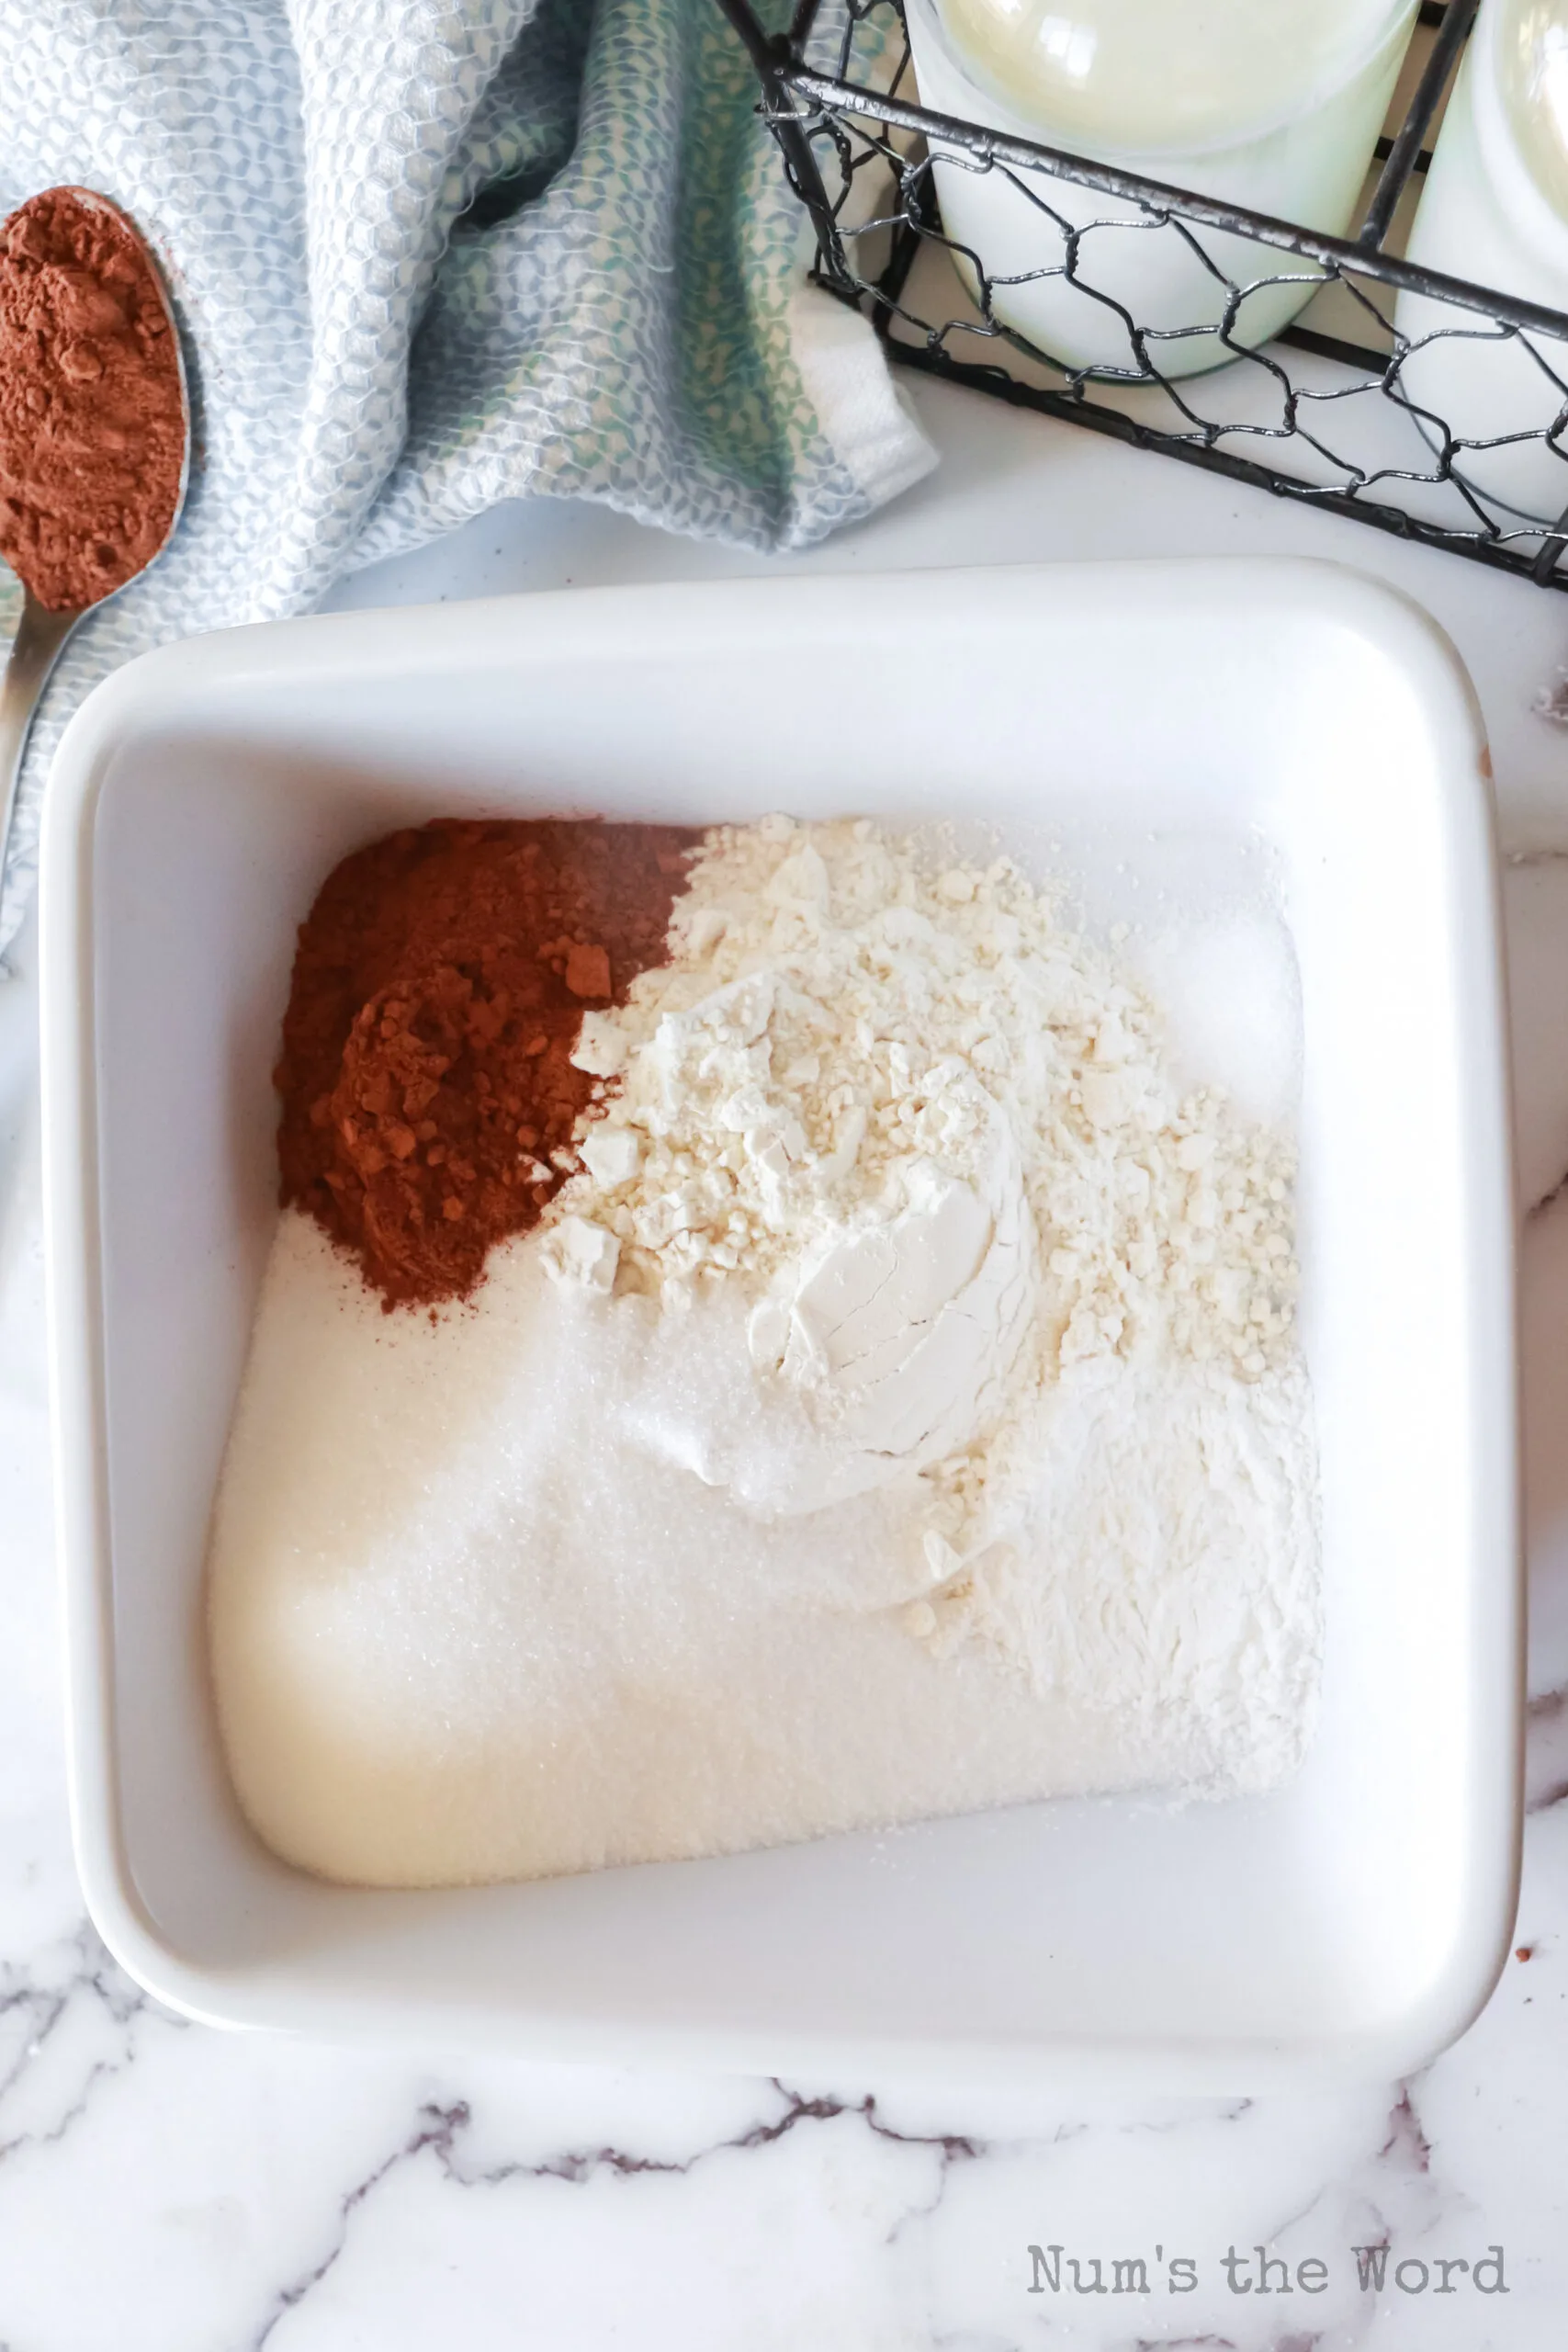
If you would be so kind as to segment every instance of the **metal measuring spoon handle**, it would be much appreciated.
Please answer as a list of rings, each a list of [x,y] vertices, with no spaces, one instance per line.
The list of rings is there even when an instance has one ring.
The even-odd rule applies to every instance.
[[[52,611],[40,605],[28,591],[0,687],[0,877],[4,873],[25,749],[35,711],[59,653],[83,615],[83,610]]]

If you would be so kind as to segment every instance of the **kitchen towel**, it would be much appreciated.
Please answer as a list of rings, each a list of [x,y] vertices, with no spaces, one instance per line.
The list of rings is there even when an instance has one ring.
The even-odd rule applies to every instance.
[[[164,264],[191,362],[196,435],[190,496],[174,543],[150,572],[83,624],[60,662],[29,745],[0,915],[0,950],[13,935],[33,886],[43,776],[65,720],[95,683],[135,653],[178,635],[310,610],[344,571],[412,548],[506,497],[583,495],[671,529],[768,550],[802,547],[871,510],[927,471],[934,455],[892,385],[868,324],[807,282],[808,232],[758,107],[753,69],[716,0],[33,0],[0,7],[0,210],[52,184],[78,183],[107,193],[140,223]]]

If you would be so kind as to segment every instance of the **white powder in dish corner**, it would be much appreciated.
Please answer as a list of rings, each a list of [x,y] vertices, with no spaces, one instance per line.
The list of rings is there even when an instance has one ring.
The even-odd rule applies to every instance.
[[[209,1591],[219,1717],[241,1803],[275,1851],[329,1878],[382,1886],[469,1883],[739,1849],[1055,1794],[1168,1786],[1214,1794],[1276,1786],[1299,1762],[1311,1725],[1320,1654],[1315,1464],[1310,1395],[1294,1333],[1291,1147],[1177,1073],[1149,999],[1008,864],[954,865],[864,824],[797,827],[780,820],[712,834],[676,912],[674,962],[639,979],[625,1010],[584,1016],[578,1060],[619,1085],[579,1136],[583,1164],[539,1231],[496,1252],[473,1302],[437,1316],[390,1316],[306,1218],[285,1215],[266,1275],[215,1515]]]

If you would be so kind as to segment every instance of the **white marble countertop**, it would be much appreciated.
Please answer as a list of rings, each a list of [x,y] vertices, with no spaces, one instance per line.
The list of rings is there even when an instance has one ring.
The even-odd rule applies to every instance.
[[[441,2341],[471,2352],[592,2352],[630,2345],[659,2352],[1019,2352],[1038,2345],[1120,2352],[1160,2346],[1293,2352],[1371,2344],[1397,2352],[1556,2352],[1568,2301],[1568,735],[1533,707],[1568,662],[1568,601],[937,386],[919,392],[945,464],[892,513],[798,564],[852,570],[1135,553],[1295,551],[1356,563],[1407,588],[1448,626],[1477,680],[1494,743],[1506,853],[1525,1239],[1527,1451],[1532,1590],[1530,1805],[1517,1953],[1483,2017],[1459,2045],[1412,2082],[1256,2101],[1088,2105],[847,2079],[826,2084],[637,2075],[370,2052],[207,2031],[164,2014],[116,1971],[85,1923],[68,1845],[49,1518],[30,935],[0,997],[0,2352],[410,2352]],[[643,532],[606,514],[547,505],[504,510],[419,558],[361,578],[341,603],[391,603],[611,579],[660,579],[766,568]],[[1383,2291],[1359,2284],[1353,2246],[1389,2245]],[[1151,2293],[1111,2292],[1115,2258],[1146,2260]],[[1257,2248],[1290,2262],[1290,2290],[1258,2291]]]

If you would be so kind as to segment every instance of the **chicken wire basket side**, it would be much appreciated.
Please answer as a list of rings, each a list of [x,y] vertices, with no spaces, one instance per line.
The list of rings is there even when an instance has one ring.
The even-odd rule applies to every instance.
[[[762,108],[817,236],[814,273],[820,285],[869,315],[894,362],[1556,588],[1568,585],[1568,315],[1417,265],[1402,249],[1430,156],[1427,147],[1473,24],[1478,0],[1423,5],[1396,115],[1386,126],[1353,237],[1330,236],[922,106],[911,67],[909,17],[931,0],[802,0],[788,32],[771,35],[746,0],[719,0],[759,71]],[[1444,385],[1459,387],[1465,409],[1505,414],[1507,431],[1475,432],[1440,404]],[[1191,297],[1186,312],[1170,309],[1175,287]],[[1139,296],[1157,285],[1163,316]]]

